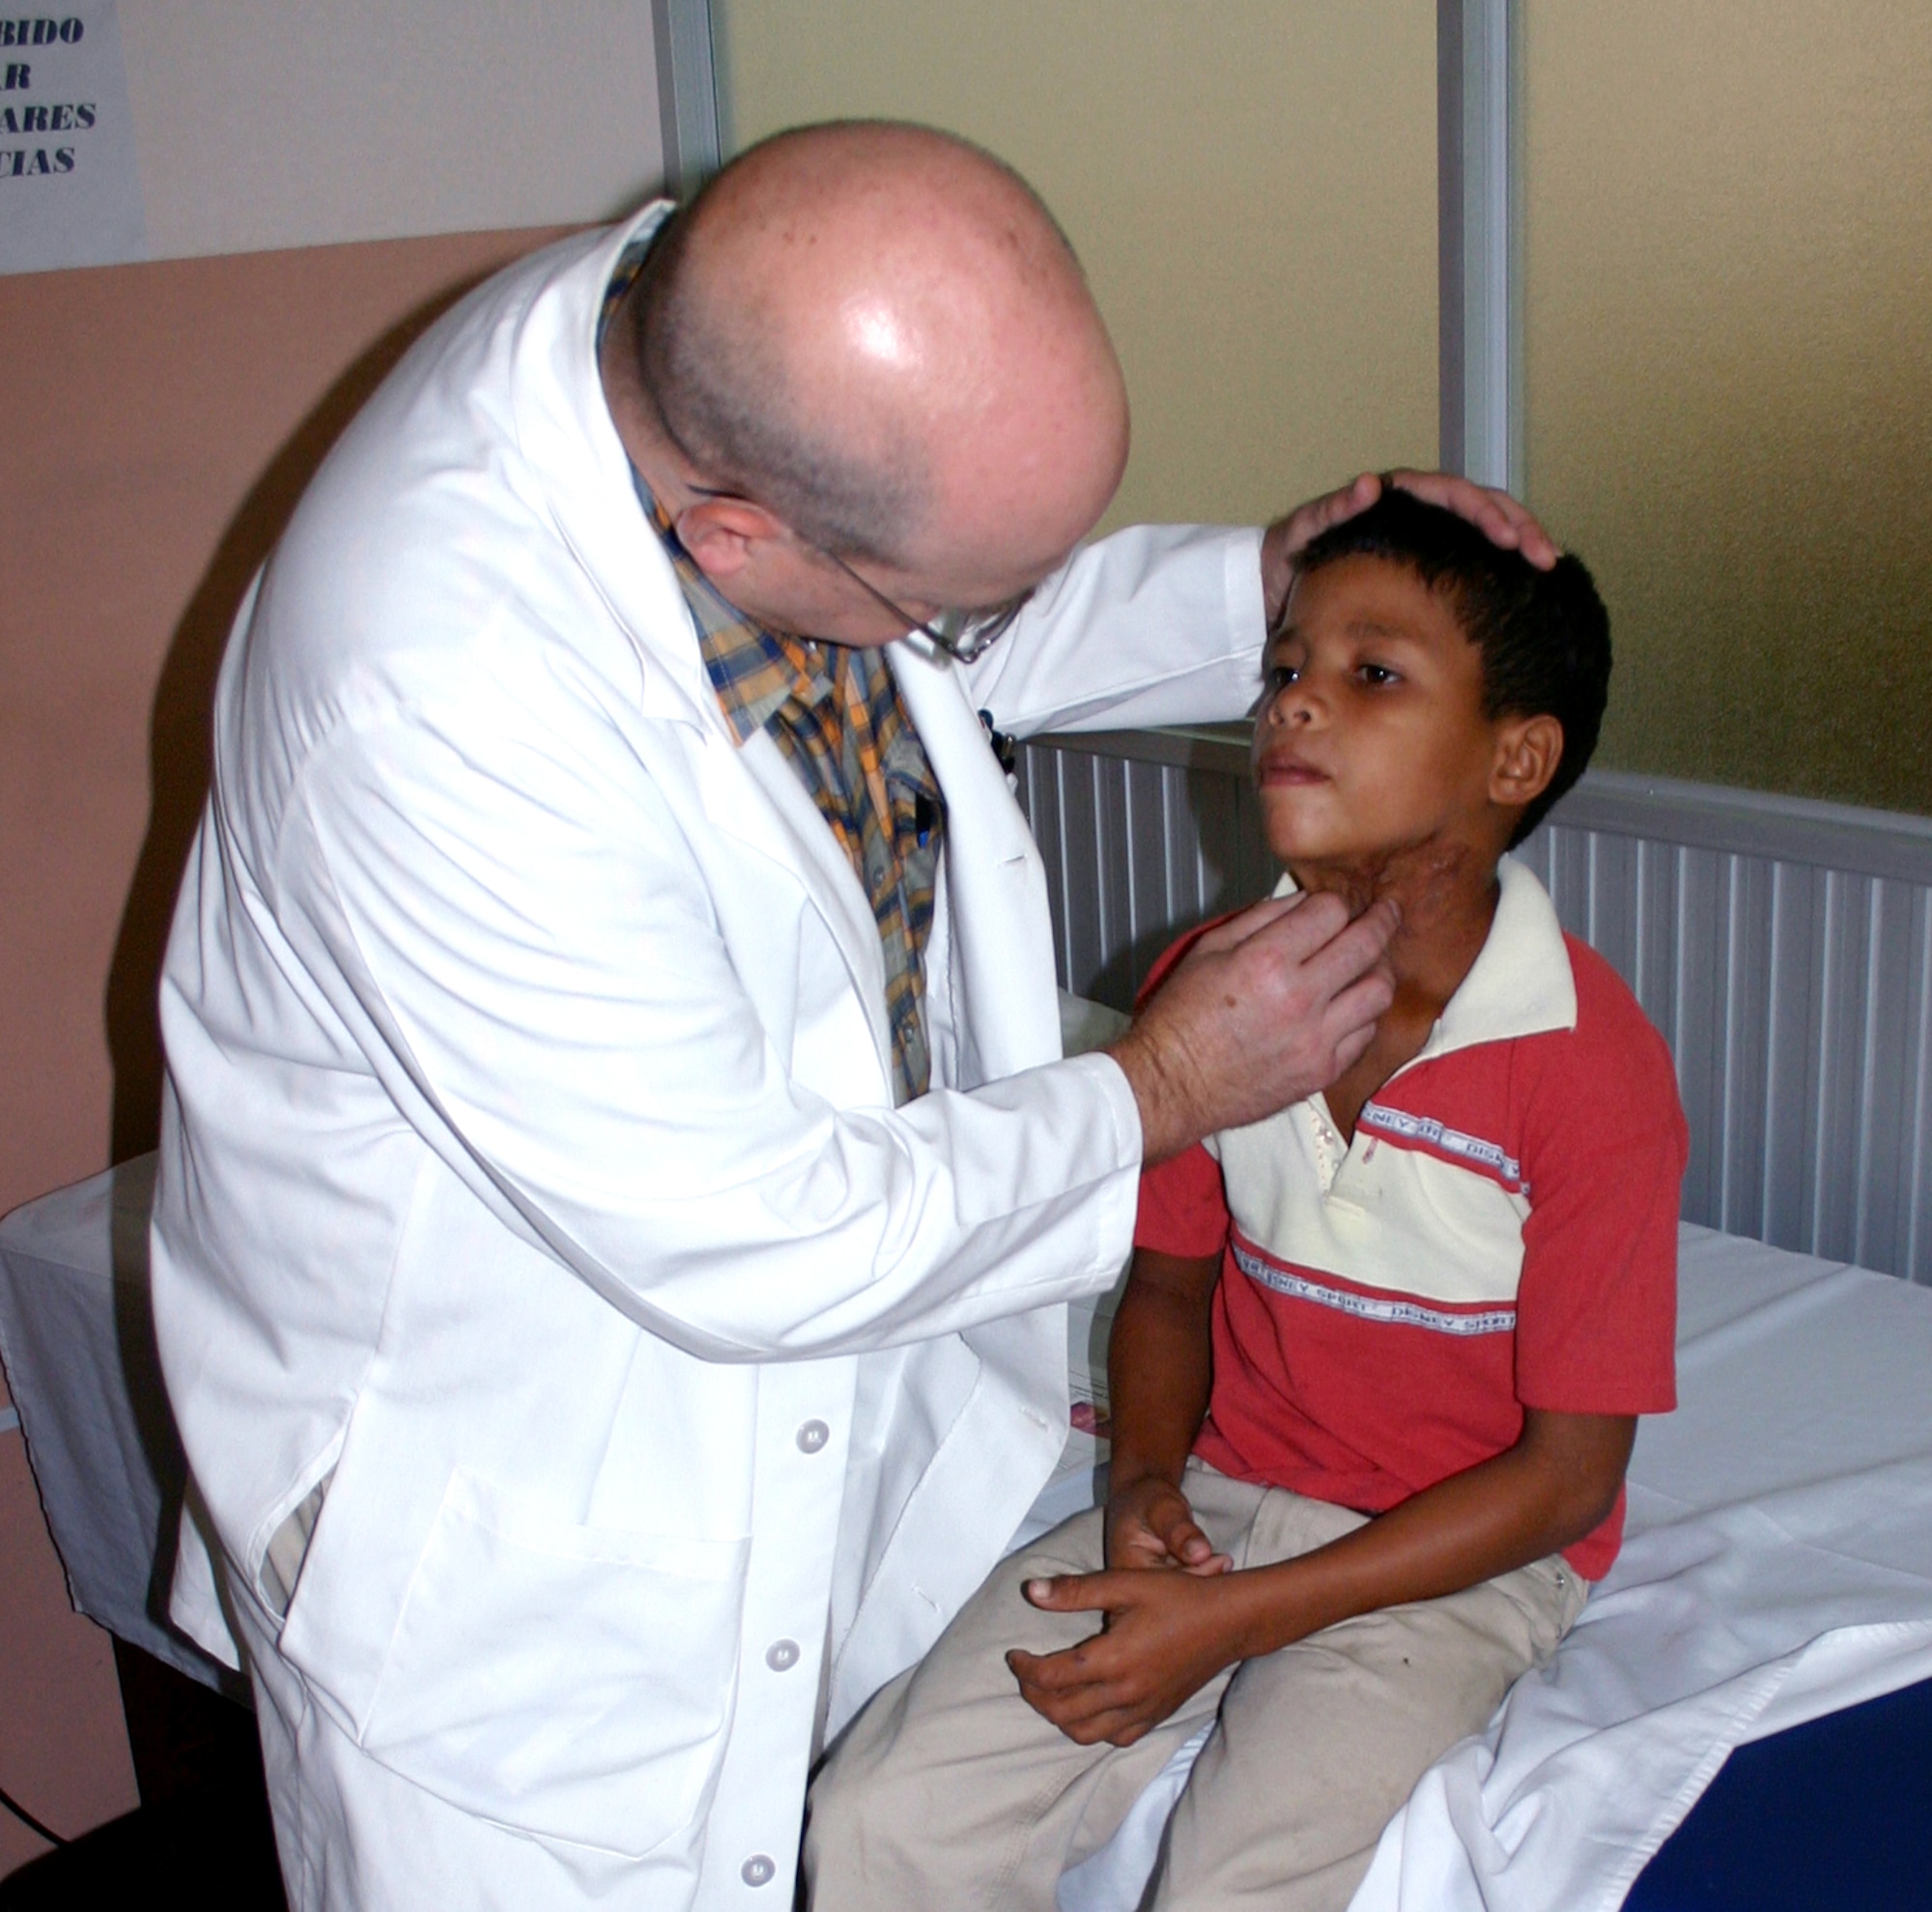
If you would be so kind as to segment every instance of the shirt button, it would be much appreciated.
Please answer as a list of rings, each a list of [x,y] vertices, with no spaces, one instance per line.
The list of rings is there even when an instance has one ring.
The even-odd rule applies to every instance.
[[[815,1454],[826,1446],[830,1439],[830,1429],[824,1421],[814,1418],[804,1422],[796,1432],[796,1443],[800,1450],[808,1454]]]
[[[770,1645],[765,1656],[766,1665],[774,1671],[782,1672],[790,1669],[800,1659],[800,1648],[796,1642],[788,1639],[782,1639]]]
[[[753,1887],[760,1887],[770,1882],[776,1874],[776,1865],[768,1855],[754,1854],[746,1861],[741,1868],[741,1876],[746,1884]]]

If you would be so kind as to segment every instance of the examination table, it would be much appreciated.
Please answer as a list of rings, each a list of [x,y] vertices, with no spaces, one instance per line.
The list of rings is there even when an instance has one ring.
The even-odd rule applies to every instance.
[[[1429,1772],[1384,1837],[1354,1912],[1880,1912],[1932,1902],[1932,1291],[1689,1226],[1683,1236],[1679,1413],[1643,1423],[1632,1468],[1628,1544],[1550,1668],[1519,1683],[1485,1734],[1460,1744]],[[239,1687],[160,1617],[185,1471],[156,1374],[144,1277],[152,1156],[31,1203],[0,1223],[0,1355],[76,1607],[117,1634],[211,1684]],[[1073,1312],[1068,1352],[1075,1404],[1067,1453],[1025,1533],[1092,1502],[1103,1467],[1105,1303]],[[1063,1912],[1129,1912],[1186,1769],[1179,1759],[1146,1793],[1114,1841],[1062,1882]]]

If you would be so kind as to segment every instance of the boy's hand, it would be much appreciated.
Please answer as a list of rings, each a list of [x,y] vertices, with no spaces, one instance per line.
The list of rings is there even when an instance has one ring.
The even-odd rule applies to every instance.
[[[1268,1654],[1352,1615],[1447,1595],[1543,1558],[1590,1533],[1615,1506],[1635,1434],[1636,1416],[1524,1410],[1524,1429],[1513,1448],[1445,1479],[1321,1547],[1287,1560],[1236,1572],[1114,1571],[1028,1581],[1023,1595],[1037,1609],[1062,1612],[1097,1612],[1106,1615],[1104,1631],[1071,1648],[1043,1657],[1014,1649],[1006,1656],[1027,1701],[1078,1744],[1131,1745],[1215,1675],[1239,1660]],[[1115,1514],[1109,1501],[1110,1560]]]
[[[1230,1596],[1246,1576],[1218,1574],[1208,1579],[1185,1572],[1112,1571],[1026,1582],[1023,1591],[1032,1605],[1051,1612],[1104,1612],[1106,1630],[1073,1647],[1044,1657],[1014,1648],[1006,1658],[1028,1703],[1077,1744],[1130,1746],[1168,1717],[1206,1683],[1240,1658],[1241,1603]]]
[[[1109,1494],[1106,1517],[1105,1555],[1110,1569],[1179,1568],[1195,1576],[1211,1577],[1231,1570],[1232,1556],[1217,1552],[1193,1518],[1190,1505],[1179,1488],[1166,1480],[1150,1474]]]
[[[1558,550],[1534,515],[1507,492],[1482,486],[1452,473],[1404,470],[1381,474],[1364,473],[1340,490],[1301,505],[1268,528],[1263,544],[1262,570],[1268,627],[1272,629],[1284,608],[1298,555],[1315,536],[1369,507],[1380,497],[1384,481],[1391,481],[1426,502],[1441,506],[1471,522],[1498,546],[1519,551],[1540,569],[1548,569],[1556,560]]]

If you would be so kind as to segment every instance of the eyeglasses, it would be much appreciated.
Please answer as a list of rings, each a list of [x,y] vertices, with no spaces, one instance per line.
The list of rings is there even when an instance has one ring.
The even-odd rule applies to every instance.
[[[802,540],[829,559],[898,621],[926,637],[938,648],[961,663],[974,662],[1009,630],[1036,592],[1034,585],[994,606],[979,610],[943,609],[930,620],[919,620],[835,553],[809,540]]]
[[[942,609],[929,620],[922,620],[882,591],[836,553],[787,527],[794,538],[828,560],[905,627],[908,635],[918,631],[942,651],[962,664],[976,661],[1009,631],[1033,597],[1037,586],[1031,586],[994,606],[976,610]],[[747,503],[757,502],[737,493],[690,484],[686,488],[705,498],[738,499]]]

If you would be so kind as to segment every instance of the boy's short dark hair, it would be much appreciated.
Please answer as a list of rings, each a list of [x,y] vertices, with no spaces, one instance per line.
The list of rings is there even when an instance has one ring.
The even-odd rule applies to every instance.
[[[1449,599],[1464,633],[1481,652],[1486,717],[1548,715],[1560,722],[1564,740],[1561,761],[1549,785],[1523,813],[1509,846],[1522,842],[1582,773],[1596,746],[1606,699],[1611,659],[1607,614],[1587,568],[1568,554],[1548,572],[1498,545],[1461,517],[1390,486],[1375,505],[1317,536],[1298,558],[1298,574],[1309,575],[1350,556],[1369,556],[1396,563]]]

